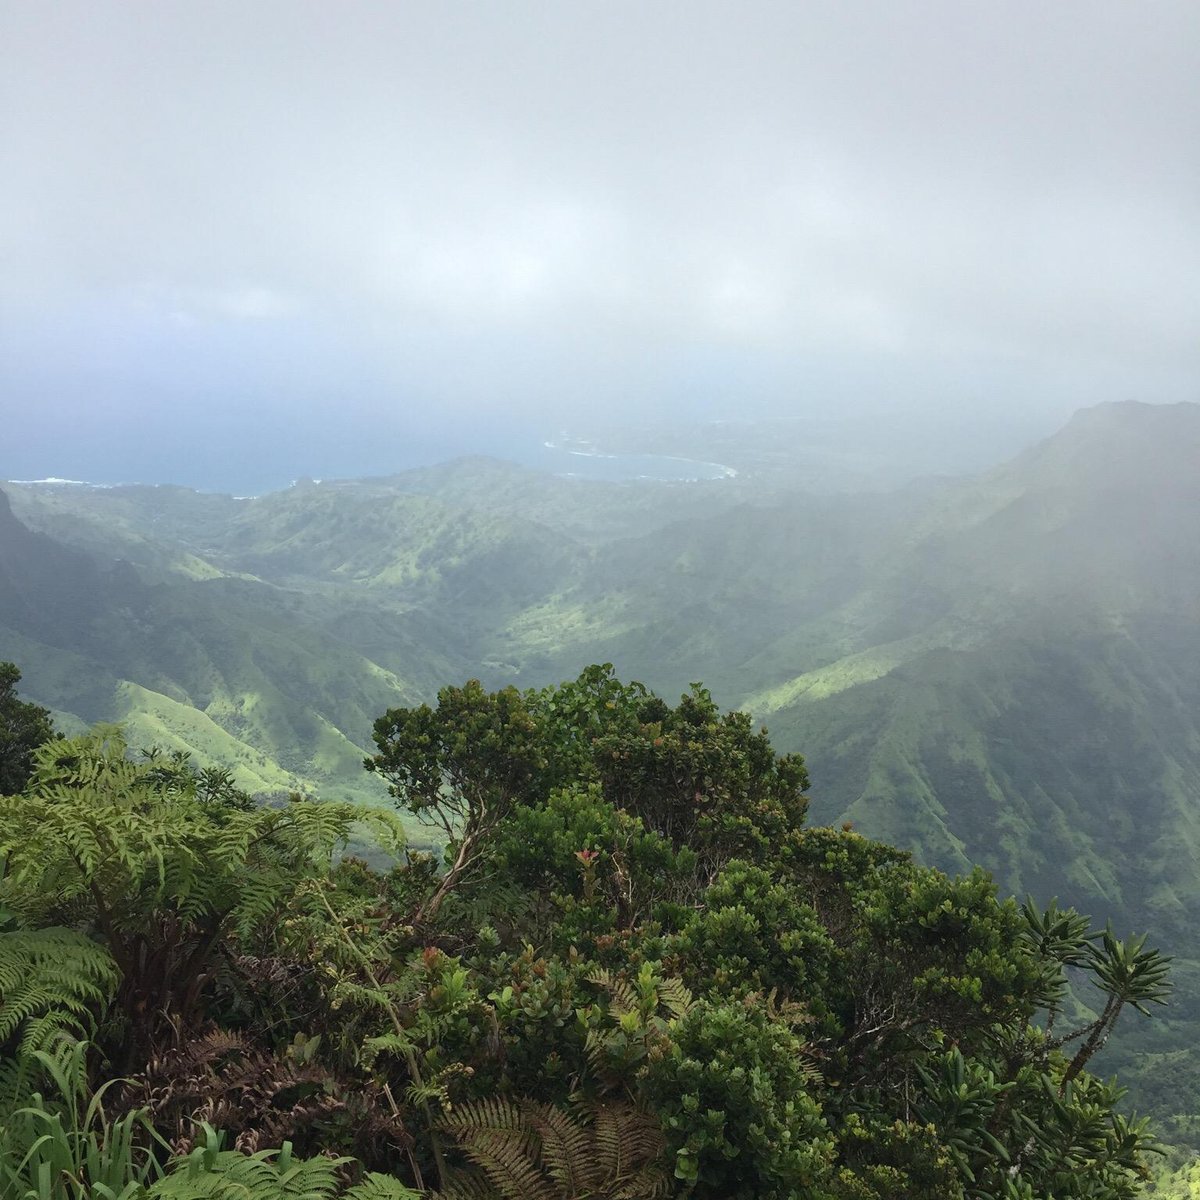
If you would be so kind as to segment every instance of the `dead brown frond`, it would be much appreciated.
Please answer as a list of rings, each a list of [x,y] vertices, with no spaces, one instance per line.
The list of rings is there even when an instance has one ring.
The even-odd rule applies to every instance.
[[[513,1101],[494,1097],[461,1105],[441,1123],[456,1141],[470,1164],[456,1171],[436,1200],[648,1200],[665,1195],[670,1183],[661,1163],[665,1140],[656,1118],[625,1101],[579,1105],[576,1114],[530,1100]]]

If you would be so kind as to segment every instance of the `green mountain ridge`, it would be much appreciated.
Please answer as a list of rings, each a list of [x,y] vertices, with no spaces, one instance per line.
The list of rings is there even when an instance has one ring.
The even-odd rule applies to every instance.
[[[234,753],[265,784],[361,795],[371,782],[357,767],[374,718],[389,706],[431,696],[441,683],[477,676],[487,685],[535,686],[575,676],[585,663],[604,660],[668,696],[702,679],[723,706],[742,706],[769,724],[775,745],[805,753],[813,780],[813,815],[913,849],[923,861],[953,869],[980,862],[1009,890],[1052,896],[1140,928],[1189,964],[1200,952],[1200,478],[1200,406],[1122,403],[1082,411],[1054,436],[977,478],[936,480],[889,493],[814,496],[746,478],[707,484],[595,484],[556,478],[489,460],[468,460],[384,479],[308,483],[250,501],[171,488],[69,489],[7,485],[15,514],[0,510],[0,655],[19,662],[29,698],[85,720],[118,715],[206,759]],[[1200,1032],[1196,1004],[1183,995],[1170,1016],[1139,1037],[1145,1092],[1165,1111],[1179,1111],[1151,1068]]]
[[[128,562],[100,563],[18,523],[5,503],[0,508],[0,653],[29,665],[46,704],[83,722],[121,719],[150,738],[193,751],[200,763],[221,762],[257,791],[331,786],[378,799],[382,792],[359,770],[363,747],[349,740],[341,729],[367,727],[379,708],[411,692],[394,676],[321,631],[289,616],[289,598],[264,584],[220,577],[148,584]]]

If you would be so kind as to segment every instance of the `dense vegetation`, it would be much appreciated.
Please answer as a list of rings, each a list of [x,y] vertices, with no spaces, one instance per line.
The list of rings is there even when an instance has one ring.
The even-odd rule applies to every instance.
[[[222,770],[196,770],[182,754],[131,754],[115,727],[38,745],[23,790],[0,801],[0,1192],[42,1200],[220,1195],[635,1200],[639,1197],[970,1200],[1116,1200],[1138,1194],[1151,1141],[1145,1124],[1116,1110],[1120,1090],[1087,1070],[1126,1008],[1143,1012],[1166,996],[1166,961],[1141,940],[1094,930],[1074,910],[1001,899],[983,871],[952,878],[852,830],[808,826],[805,762],[777,751],[744,713],[722,713],[698,685],[674,705],[595,666],[571,683],[535,690],[443,687],[435,704],[393,708],[377,720],[370,767],[405,813],[441,834],[442,857],[406,849],[400,818],[384,809],[299,799],[258,806]],[[336,850],[369,825],[372,863]]]
[[[0,662],[0,795],[9,795],[21,791],[27,782],[32,769],[33,753],[37,747],[51,738],[53,731],[49,712],[44,708],[18,699],[15,689],[21,678],[18,668],[12,663]]]

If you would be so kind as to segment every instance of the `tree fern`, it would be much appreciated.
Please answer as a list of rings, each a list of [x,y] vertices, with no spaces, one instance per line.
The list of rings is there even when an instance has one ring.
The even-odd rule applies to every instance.
[[[403,841],[402,827],[396,814],[346,803],[295,800],[281,809],[221,805],[200,791],[199,777],[182,756],[131,761],[119,729],[101,726],[87,736],[50,742],[36,751],[32,779],[23,795],[5,799],[0,854],[6,868],[0,899],[31,925],[57,923],[66,915],[97,928],[122,973],[120,1008],[134,1016],[125,1067],[133,1067],[157,1031],[178,1031],[194,1020],[200,989],[223,940],[231,932],[245,940],[293,903],[298,886],[329,866],[333,850],[365,824],[392,851]]]

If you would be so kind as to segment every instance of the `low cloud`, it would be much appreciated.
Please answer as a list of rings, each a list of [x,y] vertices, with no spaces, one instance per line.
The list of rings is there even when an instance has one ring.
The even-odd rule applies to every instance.
[[[70,392],[64,360],[136,393],[163,323],[189,333],[179,369],[278,395],[300,378],[346,378],[364,396],[398,395],[453,416],[517,406],[554,420],[642,409],[649,394],[684,396],[713,367],[732,405],[784,413],[825,387],[843,404],[965,403],[963,380],[977,379],[976,402],[1060,412],[1094,398],[1194,399],[1200,370],[1200,9],[1191,3],[967,6],[945,2],[643,5],[268,3],[243,6],[9,5],[0,20],[5,125],[0,135],[0,321],[0,382],[13,396]],[[343,404],[295,391],[296,405]]]

